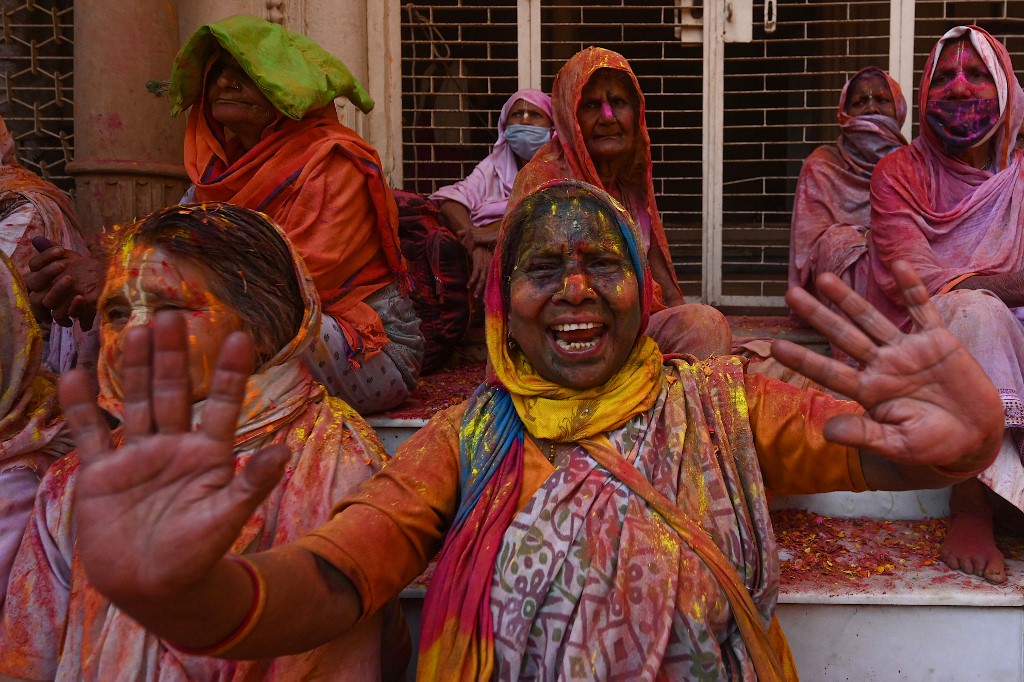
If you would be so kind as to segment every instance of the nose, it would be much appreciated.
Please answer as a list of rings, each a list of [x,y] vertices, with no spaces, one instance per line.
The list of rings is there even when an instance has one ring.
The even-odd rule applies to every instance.
[[[586,274],[577,268],[568,268],[563,276],[562,287],[560,291],[555,295],[554,300],[561,301],[574,305],[580,304],[588,300],[592,300],[596,298],[596,294]]]
[[[151,325],[153,321],[153,315],[152,311],[144,309],[133,309],[126,324],[126,328],[143,327],[147,327]]]
[[[601,110],[602,118],[610,120],[614,118],[614,115],[611,108],[610,104],[607,100],[603,100],[601,104]]]
[[[237,88],[239,81],[235,72],[229,67],[225,67],[218,75],[216,81],[218,86],[223,89]]]
[[[865,114],[879,114],[879,105],[872,99],[871,101],[867,103],[864,109]]]
[[[948,99],[970,99],[971,95],[966,77],[963,72],[959,72],[950,82],[947,89]]]

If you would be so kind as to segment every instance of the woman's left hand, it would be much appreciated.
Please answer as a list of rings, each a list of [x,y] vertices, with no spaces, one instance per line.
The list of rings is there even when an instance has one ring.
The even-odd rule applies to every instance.
[[[837,304],[850,320],[840,317],[803,289],[791,288],[785,297],[792,310],[861,365],[859,370],[787,341],[776,340],[771,354],[782,363],[826,387],[854,399],[866,408],[865,414],[833,417],[825,427],[826,439],[874,453],[900,465],[935,466],[965,472],[985,466],[998,450],[1003,432],[1003,406],[994,385],[963,345],[946,329],[920,278],[909,264],[899,261],[891,268],[916,329],[906,335],[832,273],[819,276],[816,290]]]

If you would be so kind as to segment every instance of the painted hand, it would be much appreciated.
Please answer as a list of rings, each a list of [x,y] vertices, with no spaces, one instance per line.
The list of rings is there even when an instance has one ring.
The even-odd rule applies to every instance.
[[[256,453],[236,476],[233,449],[234,432],[253,360],[253,343],[246,333],[234,332],[222,347],[198,429],[191,428],[186,327],[181,314],[166,311],[158,313],[151,328],[130,329],[124,345],[123,376],[126,445],[118,449],[111,448],[111,435],[91,392],[87,375],[77,370],[60,381],[60,398],[77,445],[81,465],[75,504],[78,526],[78,547],[90,582],[133,616],[156,612],[203,577],[229,549],[246,520],[279,479],[290,452],[281,444]]]
[[[794,312],[862,365],[859,370],[786,341],[774,341],[771,352],[781,363],[864,405],[866,414],[835,417],[826,425],[825,434],[829,440],[870,451],[899,464],[949,467],[962,472],[986,465],[997,451],[1003,434],[1003,407],[994,386],[971,355],[945,328],[920,279],[909,264],[899,261],[891,268],[916,329],[906,335],[834,275],[826,274],[816,280],[817,291],[836,303],[852,322],[840,317],[802,289],[791,288],[785,298]]]

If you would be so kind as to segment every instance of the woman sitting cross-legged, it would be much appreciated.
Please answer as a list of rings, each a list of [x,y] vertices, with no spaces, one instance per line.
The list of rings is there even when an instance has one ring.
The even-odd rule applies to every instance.
[[[131,375],[128,446],[114,450],[81,375],[66,378],[60,389],[82,457],[78,489],[78,550],[98,589],[153,632],[184,647],[237,659],[303,651],[340,635],[384,606],[441,551],[425,603],[418,676],[422,679],[782,679],[791,660],[774,617],[780,570],[764,489],[785,493],[949,485],[988,465],[998,448],[1002,426],[997,393],[973,359],[943,327],[912,270],[895,269],[920,331],[902,334],[831,275],[818,285],[854,322],[842,320],[807,293],[796,289],[788,300],[813,325],[864,365],[861,371],[781,340],[774,345],[779,360],[861,403],[847,402],[745,372],[738,358],[669,359],[644,332],[653,296],[651,273],[630,216],[602,190],[578,181],[555,181],[531,193],[504,219],[488,281],[486,327],[488,351],[494,372],[468,402],[440,413],[402,447],[394,462],[337,507],[332,520],[296,542],[244,557],[230,553],[243,519],[277,483],[288,453],[275,445],[252,457],[236,476],[229,429],[242,398],[250,341],[241,333],[227,338],[211,386],[221,400],[206,407],[200,429],[178,414],[188,402],[182,385],[170,392],[163,387],[187,353],[173,314],[158,315],[152,331],[130,337],[125,349]],[[189,452],[200,452],[209,485],[195,479],[199,456],[183,462]],[[159,479],[148,476],[150,466],[162,467]]]
[[[170,463],[146,456],[133,460],[149,482],[172,482],[177,466],[187,470],[188,485],[174,484],[177,510],[163,506],[154,517],[203,515],[219,505],[219,492],[236,468],[247,469],[255,452],[273,445],[288,475],[267,489],[261,503],[237,511],[216,534],[237,557],[294,541],[327,519],[334,504],[381,469],[385,456],[378,438],[353,409],[339,399],[328,397],[299,359],[319,330],[320,304],[308,272],[277,227],[261,214],[227,204],[179,206],[159,211],[119,232],[99,306],[101,322],[100,403],[124,423],[107,442],[119,450],[133,451],[141,434],[139,385],[149,383],[143,368],[151,359],[139,343],[164,310],[185,311],[170,327],[157,325],[160,344],[188,343],[189,356],[180,355],[171,372],[156,377],[158,420],[215,431],[226,449],[215,454],[221,469],[209,471],[210,451],[186,446]],[[344,667],[348,679],[378,680],[381,676],[382,623],[394,624],[390,610],[359,623],[352,639],[331,642],[305,655],[238,663],[199,656],[155,637],[95,589],[92,580],[103,575],[82,564],[76,545],[80,521],[74,502],[83,469],[74,452],[51,466],[39,487],[34,509],[15,561],[0,630],[0,678],[91,680],[305,680]],[[232,375],[231,385],[246,396],[239,405],[225,394],[223,381],[214,377],[215,357],[225,339],[241,329],[253,338],[257,373]],[[195,527],[171,538],[170,553],[185,556],[211,539]],[[118,553],[136,552],[161,562],[171,559],[155,547],[135,546],[114,538],[108,548]],[[383,662],[404,668],[400,632]],[[130,489],[133,483],[114,474],[103,479],[114,487]],[[78,432],[78,453],[89,453],[90,437]],[[167,345],[154,349],[154,359],[170,357]],[[107,518],[111,530],[127,519]],[[163,440],[173,450],[176,435]]]

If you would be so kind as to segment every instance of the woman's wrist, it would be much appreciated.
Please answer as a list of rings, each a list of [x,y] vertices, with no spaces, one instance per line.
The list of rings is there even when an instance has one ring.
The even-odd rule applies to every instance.
[[[201,602],[206,628],[195,628],[196,614],[190,614],[182,618],[190,624],[188,628],[176,634],[165,630],[161,637],[177,650],[187,654],[210,656],[219,656],[229,651],[246,639],[258,623],[266,607],[267,595],[266,582],[254,563],[241,555],[228,554],[218,563],[194,595],[181,599],[183,603]],[[211,602],[216,603],[220,622],[211,622],[209,618],[209,606]]]

